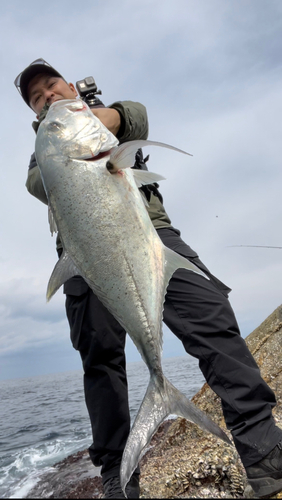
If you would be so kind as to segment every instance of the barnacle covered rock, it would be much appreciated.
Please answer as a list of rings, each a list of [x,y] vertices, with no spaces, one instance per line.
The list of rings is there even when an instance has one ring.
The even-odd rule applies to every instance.
[[[248,485],[244,468],[234,447],[229,446],[211,435],[204,432],[195,425],[184,419],[164,422],[153,439],[153,445],[143,458],[141,464],[141,497],[146,498],[242,498],[253,497],[253,491]],[[273,412],[277,425],[282,428],[282,355],[281,351],[282,339],[282,306],[280,306],[255,330],[247,337],[246,342],[260,368],[263,377],[274,391],[277,399],[277,405]],[[226,430],[220,400],[206,383],[202,388],[192,399],[199,408],[204,411],[219,425],[223,428],[231,439],[231,434]],[[281,493],[272,498],[282,498]]]

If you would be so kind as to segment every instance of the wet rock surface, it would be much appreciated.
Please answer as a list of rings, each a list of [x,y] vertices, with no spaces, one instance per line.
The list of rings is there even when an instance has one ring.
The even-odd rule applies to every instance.
[[[58,499],[65,498],[98,498],[102,491],[102,486],[100,474],[100,468],[95,468],[92,463],[89,456],[88,450],[84,450],[68,457],[51,468],[49,472],[45,473],[37,484],[28,494],[28,498],[54,498]]]
[[[141,471],[140,485],[142,498],[253,498],[252,489],[248,486],[244,469],[235,448],[227,445],[211,435],[204,432],[195,425],[183,419],[165,421],[160,427],[151,442],[147,452],[140,463]],[[99,498],[102,494],[102,485],[98,470],[94,468],[86,450],[69,457],[55,466],[51,472],[45,475],[28,496],[32,498]],[[260,368],[262,376],[274,391],[277,399],[277,405],[273,412],[277,425],[282,427],[282,306],[279,306],[261,325],[245,339],[248,346]],[[221,408],[220,400],[206,383],[192,400],[198,407],[204,411],[231,436],[226,429]],[[282,498],[281,493],[272,498]]]

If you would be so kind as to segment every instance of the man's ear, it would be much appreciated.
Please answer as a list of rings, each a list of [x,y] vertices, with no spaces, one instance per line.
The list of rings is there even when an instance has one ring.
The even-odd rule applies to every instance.
[[[74,85],[72,84],[74,83],[70,83],[68,84],[70,89],[75,93],[75,96],[78,96],[78,93]]]

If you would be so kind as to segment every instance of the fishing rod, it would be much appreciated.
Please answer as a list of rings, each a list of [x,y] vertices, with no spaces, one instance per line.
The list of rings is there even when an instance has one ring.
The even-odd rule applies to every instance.
[[[230,245],[227,247],[249,247],[264,248],[281,249],[282,249],[282,247],[277,246],[273,246],[257,245]]]

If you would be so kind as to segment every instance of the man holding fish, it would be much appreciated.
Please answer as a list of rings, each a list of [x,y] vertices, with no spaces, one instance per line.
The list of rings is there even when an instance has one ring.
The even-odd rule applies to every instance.
[[[63,283],[73,346],[80,352],[83,364],[85,397],[93,432],[93,442],[89,450],[94,465],[101,467],[105,498],[139,498],[139,479],[138,458],[158,425],[170,412],[182,415],[223,439],[224,434],[176,390],[162,374],[160,360],[161,331],[154,335],[156,328],[151,328],[150,303],[142,309],[147,297],[138,287],[148,266],[156,271],[150,273],[153,295],[158,288],[155,296],[159,316],[165,295],[163,321],[182,342],[186,351],[199,360],[199,366],[209,385],[221,398],[224,416],[254,492],[259,497],[271,496],[282,489],[282,431],[275,424],[271,412],[276,403],[274,394],[261,377],[257,366],[241,336],[228,296],[229,289],[209,272],[197,255],[180,237],[180,232],[172,226],[156,183],[161,177],[148,171],[140,148],[149,144],[147,115],[143,105],[129,101],[117,102],[106,108],[101,102],[90,110],[79,98],[73,83],[68,84],[61,74],[41,58],[29,65],[14,81],[27,105],[36,113],[38,121],[32,124],[37,134],[36,157],[32,155],[26,186],[30,193],[49,206],[52,229],[58,227],[57,249],[60,259],[51,277],[48,288],[49,299]],[[150,384],[131,432],[130,427],[124,347],[127,330],[148,366],[151,376]],[[99,216],[96,220],[91,210],[84,221],[77,220],[78,207],[74,207],[84,175],[88,186],[92,175],[97,175],[94,186],[100,185],[94,202]],[[109,205],[121,207],[112,213],[123,211],[123,205],[113,205],[119,190],[131,199],[134,218],[127,214],[119,220],[118,215],[105,239],[113,238],[107,252],[97,239],[110,224]],[[56,167],[61,168],[60,158],[79,171],[77,190],[74,197],[64,197],[68,176],[60,189],[60,176],[55,176]],[[94,141],[85,148],[85,136],[79,143],[80,131],[87,129]],[[88,254],[79,248],[91,248],[98,257],[87,268]],[[116,268],[110,257],[113,248],[118,260],[122,251],[125,256]],[[139,228],[147,227],[145,233],[135,231],[139,239],[134,240],[134,220]],[[112,265],[110,277],[117,273],[117,280],[109,283],[108,266]],[[100,230],[88,245],[88,233]],[[128,239],[123,241],[122,233],[128,223]],[[140,310],[139,316],[129,317],[132,309]],[[138,320],[145,333],[136,334]],[[130,277],[130,284],[122,285],[125,275]],[[83,127],[74,134],[69,133],[82,123]],[[84,213],[90,200],[84,196]],[[133,194],[137,184],[145,203],[138,193]],[[143,254],[152,252],[157,248],[147,261]],[[130,302],[137,288],[136,302]],[[71,223],[64,215],[72,213]],[[131,244],[133,239],[131,255],[126,252]],[[73,138],[69,145],[66,139],[70,134]],[[144,265],[140,267],[139,262],[144,257]],[[99,225],[104,216],[105,220],[103,227]],[[124,264],[124,275],[119,273]],[[158,316],[151,321],[158,323]]]

